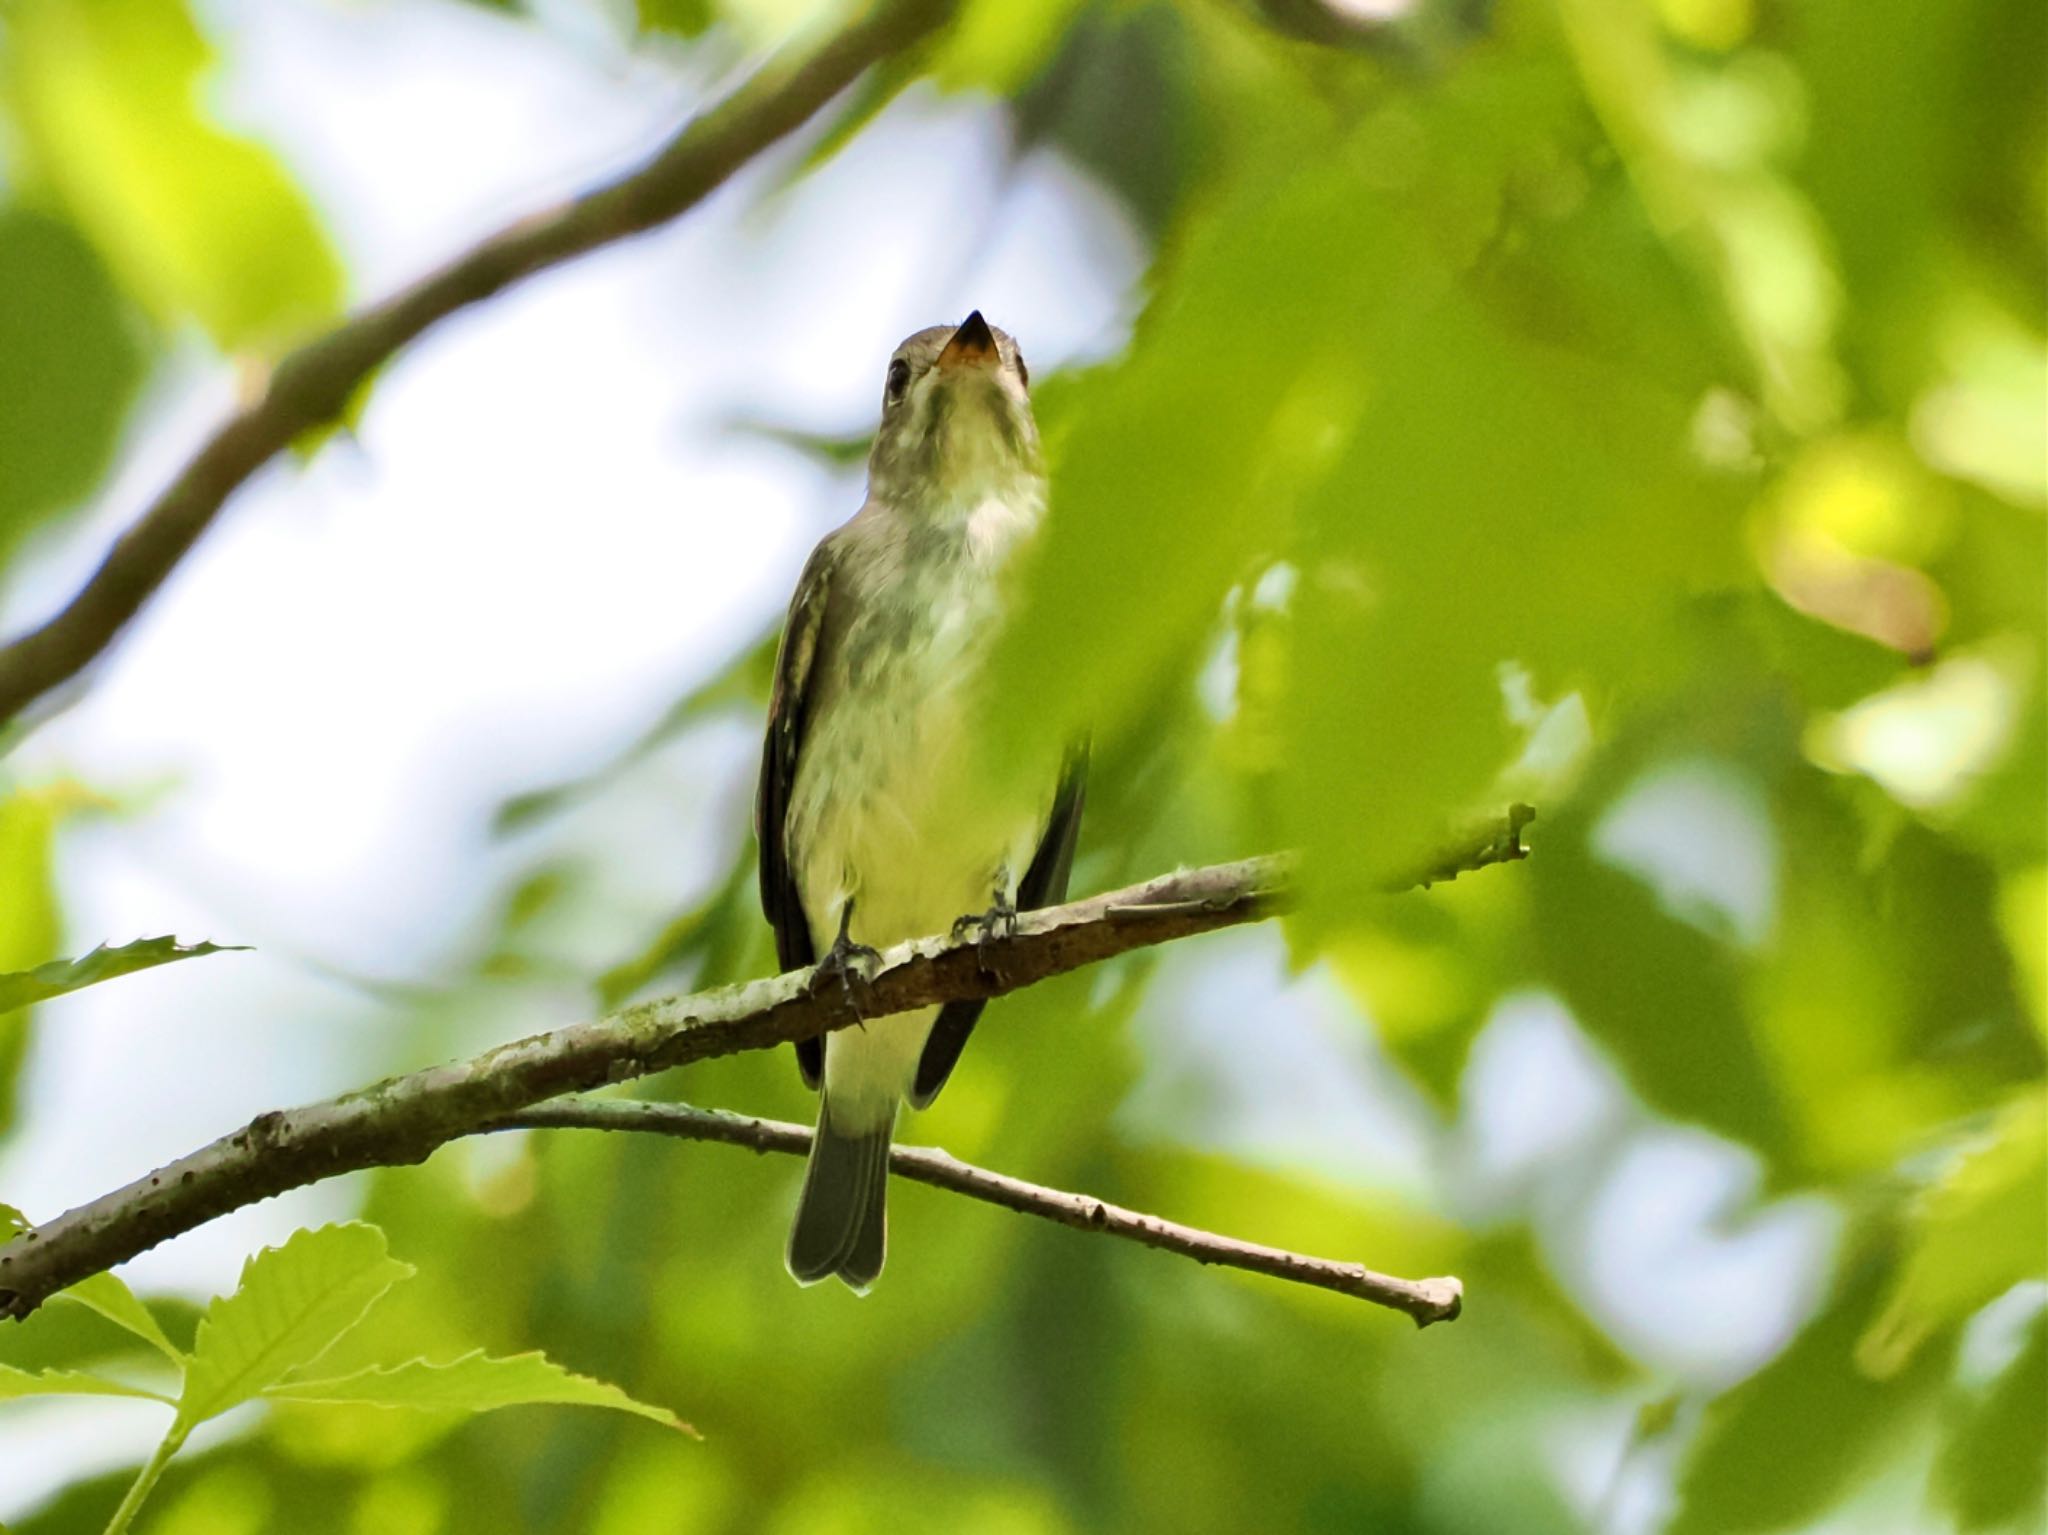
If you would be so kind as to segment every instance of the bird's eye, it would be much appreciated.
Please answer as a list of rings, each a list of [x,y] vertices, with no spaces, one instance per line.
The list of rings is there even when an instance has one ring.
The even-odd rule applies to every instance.
[[[1016,367],[1019,378],[1021,384],[1028,388],[1030,380],[1029,368],[1019,351],[1015,357]]]
[[[891,403],[899,402],[907,388],[910,376],[909,366],[903,359],[896,359],[890,363],[886,379],[886,398]]]

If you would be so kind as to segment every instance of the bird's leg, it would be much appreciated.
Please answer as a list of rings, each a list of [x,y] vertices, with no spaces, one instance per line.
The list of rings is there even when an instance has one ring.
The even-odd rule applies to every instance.
[[[983,913],[964,915],[954,921],[951,936],[957,941],[972,929],[977,932],[976,945],[978,969],[989,971],[988,946],[997,937],[1007,940],[1014,937],[1017,927],[1018,909],[1010,888],[1011,883],[1007,866],[998,868],[995,876],[991,907]]]
[[[864,1019],[863,997],[855,991],[865,994],[865,1000],[872,1003],[872,981],[871,968],[880,965],[881,954],[874,947],[854,941],[850,936],[850,922],[855,900],[849,895],[842,906],[838,936],[828,953],[818,962],[814,973],[813,988],[827,975],[837,975],[847,1005],[857,1019]]]

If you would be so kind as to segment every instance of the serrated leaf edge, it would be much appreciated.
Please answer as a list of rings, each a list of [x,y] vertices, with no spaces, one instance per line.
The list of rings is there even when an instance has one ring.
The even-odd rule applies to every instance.
[[[667,1408],[642,1401],[615,1383],[572,1371],[536,1349],[509,1356],[490,1356],[481,1347],[445,1361],[433,1362],[421,1357],[368,1366],[342,1375],[308,1379],[294,1374],[259,1393],[271,1399],[306,1402],[339,1402],[414,1410],[460,1410],[474,1414],[514,1406],[585,1406],[625,1412],[671,1427],[694,1438],[702,1437],[696,1429]],[[536,1361],[568,1382],[617,1397],[616,1401],[567,1401],[544,1397],[494,1404],[488,1407],[465,1409],[434,1402],[376,1401],[358,1395],[328,1396],[335,1388],[395,1377],[407,1371],[446,1372],[480,1361],[493,1366],[517,1366]]]

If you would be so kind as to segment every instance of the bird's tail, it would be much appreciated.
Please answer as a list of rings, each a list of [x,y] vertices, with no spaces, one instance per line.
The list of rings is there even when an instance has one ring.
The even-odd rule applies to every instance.
[[[865,1292],[882,1270],[886,1245],[885,1203],[894,1115],[892,1110],[880,1123],[853,1133],[834,1123],[829,1094],[825,1094],[786,1255],[787,1268],[800,1283],[811,1284],[836,1273],[855,1292]]]

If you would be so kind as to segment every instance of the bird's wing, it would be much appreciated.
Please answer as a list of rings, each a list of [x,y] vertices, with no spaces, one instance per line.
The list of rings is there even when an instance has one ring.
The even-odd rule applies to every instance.
[[[762,908],[774,931],[779,962],[786,971],[815,963],[817,957],[787,841],[788,811],[813,696],[814,667],[824,629],[834,564],[832,539],[829,535],[815,550],[804,568],[791,604],[777,657],[755,807]],[[806,1084],[816,1089],[822,1077],[823,1041],[822,1037],[796,1042],[799,1067]]]
[[[1016,893],[1018,910],[1031,910],[1058,904],[1065,900],[1084,802],[1089,750],[1084,742],[1068,754],[1048,824]],[[912,1105],[925,1108],[944,1086],[986,1004],[984,1000],[950,1002],[941,1007],[922,1052],[910,1096]]]

